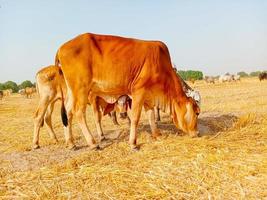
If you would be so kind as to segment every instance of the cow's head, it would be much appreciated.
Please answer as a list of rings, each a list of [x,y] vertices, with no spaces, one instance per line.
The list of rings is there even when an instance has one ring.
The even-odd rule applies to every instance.
[[[190,136],[194,137],[198,136],[197,122],[198,116],[200,112],[200,109],[195,100],[190,97],[187,97],[185,101],[173,101],[172,110],[172,115],[173,121],[177,128],[182,130],[183,132],[188,133]]]

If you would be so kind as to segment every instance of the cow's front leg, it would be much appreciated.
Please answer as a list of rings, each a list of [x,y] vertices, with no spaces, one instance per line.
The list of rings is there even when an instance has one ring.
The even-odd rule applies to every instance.
[[[132,111],[131,120],[130,133],[129,142],[131,149],[136,150],[138,150],[137,141],[137,128],[139,121],[141,113],[144,100],[143,99],[143,94],[139,94],[137,95],[133,95],[132,104]]]
[[[149,123],[151,128],[152,134],[152,138],[156,139],[159,135],[160,137],[160,133],[155,122],[155,111],[153,107],[152,109],[150,109],[147,111]]]

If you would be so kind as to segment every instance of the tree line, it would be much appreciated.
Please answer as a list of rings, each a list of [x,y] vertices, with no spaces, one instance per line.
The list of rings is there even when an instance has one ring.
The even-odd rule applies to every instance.
[[[32,81],[26,80],[24,81],[20,84],[15,83],[17,82],[12,81],[8,81],[4,83],[0,83],[0,90],[12,89],[12,91],[16,93],[17,92],[21,89],[25,89],[27,87],[35,87],[35,83],[30,82]]]
[[[175,68],[176,73],[185,80],[202,80],[203,78],[203,72],[199,71],[189,70],[176,70]],[[247,73],[243,71],[236,73],[241,76],[239,77],[258,77],[260,73],[265,72],[267,72],[267,71],[256,71],[249,73]],[[218,77],[220,76],[215,76]]]

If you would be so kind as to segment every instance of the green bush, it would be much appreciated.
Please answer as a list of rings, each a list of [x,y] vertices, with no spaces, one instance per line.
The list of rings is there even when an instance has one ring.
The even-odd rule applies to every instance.
[[[200,71],[186,70],[188,71],[179,70],[178,73],[182,78],[182,79],[187,80],[193,79],[196,80],[202,80],[203,78],[203,73]]]
[[[17,84],[15,82],[11,81],[8,81],[3,84],[1,85],[3,85],[3,89],[12,89],[12,91],[16,93],[17,91],[18,93],[19,88]]]
[[[34,85],[31,81],[27,80],[25,81],[24,81],[19,85],[19,89],[25,89],[27,87],[33,87]]]
[[[252,72],[248,75],[253,76],[260,76],[258,75],[262,72],[260,71],[254,71],[256,72]]]
[[[238,72],[237,74],[241,76],[239,77],[248,77],[250,75],[248,73],[241,71],[243,72]]]

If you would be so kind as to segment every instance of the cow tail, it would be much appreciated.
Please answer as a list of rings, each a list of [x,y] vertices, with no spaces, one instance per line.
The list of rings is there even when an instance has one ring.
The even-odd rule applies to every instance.
[[[62,87],[60,87],[61,93],[62,104],[61,105],[61,116],[62,122],[65,127],[68,126],[68,119],[64,103],[64,97]],[[60,66],[60,61],[58,57],[59,51],[60,50],[58,50],[55,57],[55,66],[60,67],[59,64]],[[59,69],[59,73],[61,74],[62,73],[61,69]]]
[[[64,97],[63,92],[61,87],[61,97],[62,101],[61,110],[61,117],[63,125],[66,127],[68,126],[68,119],[64,103]]]

